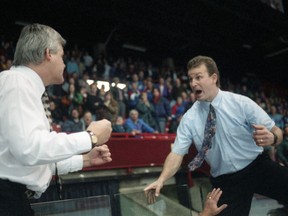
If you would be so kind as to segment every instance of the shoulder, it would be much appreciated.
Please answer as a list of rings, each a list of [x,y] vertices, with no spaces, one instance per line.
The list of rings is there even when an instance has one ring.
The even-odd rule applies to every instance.
[[[142,124],[146,124],[146,123],[143,119],[139,118],[138,121],[138,122]]]
[[[42,95],[43,91],[44,91],[44,87],[43,83],[38,75],[34,72],[25,68],[21,69],[12,67],[10,70],[7,70],[0,73],[0,84],[1,88],[9,90],[10,89],[17,89],[22,91],[23,92],[34,92],[35,90],[41,92]]]
[[[133,121],[129,118],[128,117],[125,121],[125,123],[131,123]]]
[[[199,101],[195,101],[191,107],[187,110],[183,116],[181,121],[183,122],[183,123],[187,121],[190,122],[192,120],[193,120],[194,117],[198,115],[197,114],[198,112],[202,112],[200,110],[200,105]]]
[[[225,101],[227,103],[237,104],[238,103],[254,103],[254,101],[250,98],[244,95],[239,94],[231,92],[225,91],[221,91],[222,97],[224,102]]]

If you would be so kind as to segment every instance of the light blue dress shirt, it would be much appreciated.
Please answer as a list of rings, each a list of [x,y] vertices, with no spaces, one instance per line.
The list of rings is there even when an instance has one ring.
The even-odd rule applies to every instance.
[[[229,92],[219,90],[219,92],[212,102],[213,107],[215,108],[216,116],[216,133],[212,140],[212,147],[209,151],[205,159],[211,167],[211,176],[216,177],[223,174],[227,174],[236,172],[244,168],[249,164],[263,151],[262,147],[257,146],[252,137],[254,129],[252,126],[253,124],[264,125],[269,131],[275,124],[274,122],[264,110],[248,97]],[[210,102],[196,101],[190,109],[184,115],[177,130],[177,135],[172,150],[172,152],[182,155],[187,154],[191,144],[194,144],[198,150],[201,148],[204,136],[204,129],[209,109]]]

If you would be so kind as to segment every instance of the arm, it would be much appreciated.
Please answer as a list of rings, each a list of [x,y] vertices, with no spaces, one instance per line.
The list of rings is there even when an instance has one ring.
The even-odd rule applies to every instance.
[[[130,132],[136,129],[131,119],[129,118],[125,121],[124,125],[128,133],[129,132]]]
[[[275,126],[274,125],[270,131],[265,127],[262,125],[253,125],[253,127],[255,130],[253,134],[253,138],[257,145],[260,146],[264,147],[265,146],[277,146],[281,143],[283,139],[283,135],[282,131],[279,127]],[[276,139],[275,137],[276,135]]]
[[[92,149],[87,153],[82,155],[75,155],[67,159],[57,162],[57,167],[59,176],[60,175],[75,172],[87,167],[98,166],[112,161],[111,154],[109,149],[107,145],[103,144],[105,145],[97,146]],[[55,167],[54,170],[55,172]]]
[[[154,133],[152,132],[156,131],[145,122],[141,119],[138,120],[141,122],[142,128],[141,127],[142,132]]]
[[[178,170],[181,164],[183,159],[183,155],[175,154],[177,153],[170,152],[165,161],[164,166],[164,167],[160,176],[157,181],[154,182],[145,188],[144,191],[147,198],[149,204],[151,204],[155,202],[157,197],[159,196],[161,188],[163,187],[165,181],[172,177]]]
[[[83,155],[83,168],[95,166],[104,164],[112,161],[111,154],[109,149],[107,145],[101,145],[103,146],[98,146],[94,147],[91,151]]]

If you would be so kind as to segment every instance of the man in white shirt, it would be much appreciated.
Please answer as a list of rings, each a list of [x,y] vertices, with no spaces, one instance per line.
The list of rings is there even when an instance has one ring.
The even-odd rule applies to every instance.
[[[48,119],[45,113],[41,98],[45,90],[46,86],[64,83],[63,73],[65,65],[62,58],[64,53],[63,48],[66,42],[57,31],[48,26],[37,24],[33,24],[24,27],[18,40],[15,52],[13,67],[9,70],[1,72],[0,77],[0,102],[1,106],[0,113],[0,216],[13,215],[35,215],[28,200],[31,193],[36,198],[40,197],[49,185],[51,179],[54,174],[62,174],[79,170],[83,168],[103,164],[111,161],[111,154],[109,148],[105,144],[110,137],[112,129],[109,121],[105,120],[93,122],[88,126],[87,131],[71,134],[51,132]]]
[[[282,141],[283,137],[281,129],[275,125],[275,123],[264,110],[248,97],[220,90],[220,75],[216,63],[210,57],[198,56],[188,62],[188,75],[191,87],[197,100],[189,110],[184,115],[177,130],[177,135],[171,152],[166,159],[163,170],[158,180],[146,187],[144,192],[154,191],[156,196],[159,196],[160,191],[163,186],[164,182],[175,174],[181,165],[184,156],[193,142],[198,151],[210,165],[211,183],[214,188],[221,188],[223,194],[219,200],[219,205],[228,204],[228,207],[223,210],[219,215],[232,216],[248,216],[250,210],[253,194],[256,193],[275,199],[287,205],[288,200],[288,168],[281,166],[273,161],[266,155],[262,154],[264,146],[276,146]],[[213,118],[216,123],[212,134],[206,133],[206,121],[210,107],[216,112]],[[200,164],[198,158],[189,164],[192,171]],[[208,120],[212,121],[212,116]],[[212,139],[207,141],[207,137]],[[217,215],[213,213],[209,215]]]

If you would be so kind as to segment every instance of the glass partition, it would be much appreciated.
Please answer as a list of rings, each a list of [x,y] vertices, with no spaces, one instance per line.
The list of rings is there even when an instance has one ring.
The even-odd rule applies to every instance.
[[[35,212],[35,216],[81,216],[93,216],[91,215],[111,216],[110,196],[96,196],[85,198],[72,199],[55,201],[38,203],[30,204]]]
[[[170,187],[161,189],[161,194],[156,200],[155,204],[148,204],[147,199],[142,189],[129,189],[125,190],[118,194],[115,194],[115,199],[120,203],[120,207],[119,211],[121,211],[121,216],[133,216],[137,215],[146,216],[173,216],[178,215],[185,216],[198,215],[195,213],[192,214],[192,210],[181,203],[178,198],[179,193],[187,192],[188,188],[184,186],[178,186],[174,187]]]
[[[109,216],[135,216],[139,215],[144,216],[172,216],[179,215],[184,216],[199,215],[195,212],[192,212],[190,204],[191,204],[190,200],[187,200],[187,193],[189,193],[189,189],[186,184],[183,186],[164,186],[161,191],[161,193],[154,204],[148,204],[147,199],[143,190],[143,187],[121,188],[119,193],[112,195],[96,196],[84,198],[71,199],[55,201],[44,202],[31,204],[31,205],[35,212],[35,216],[90,216],[94,215]],[[110,204],[113,203],[113,206]]]

